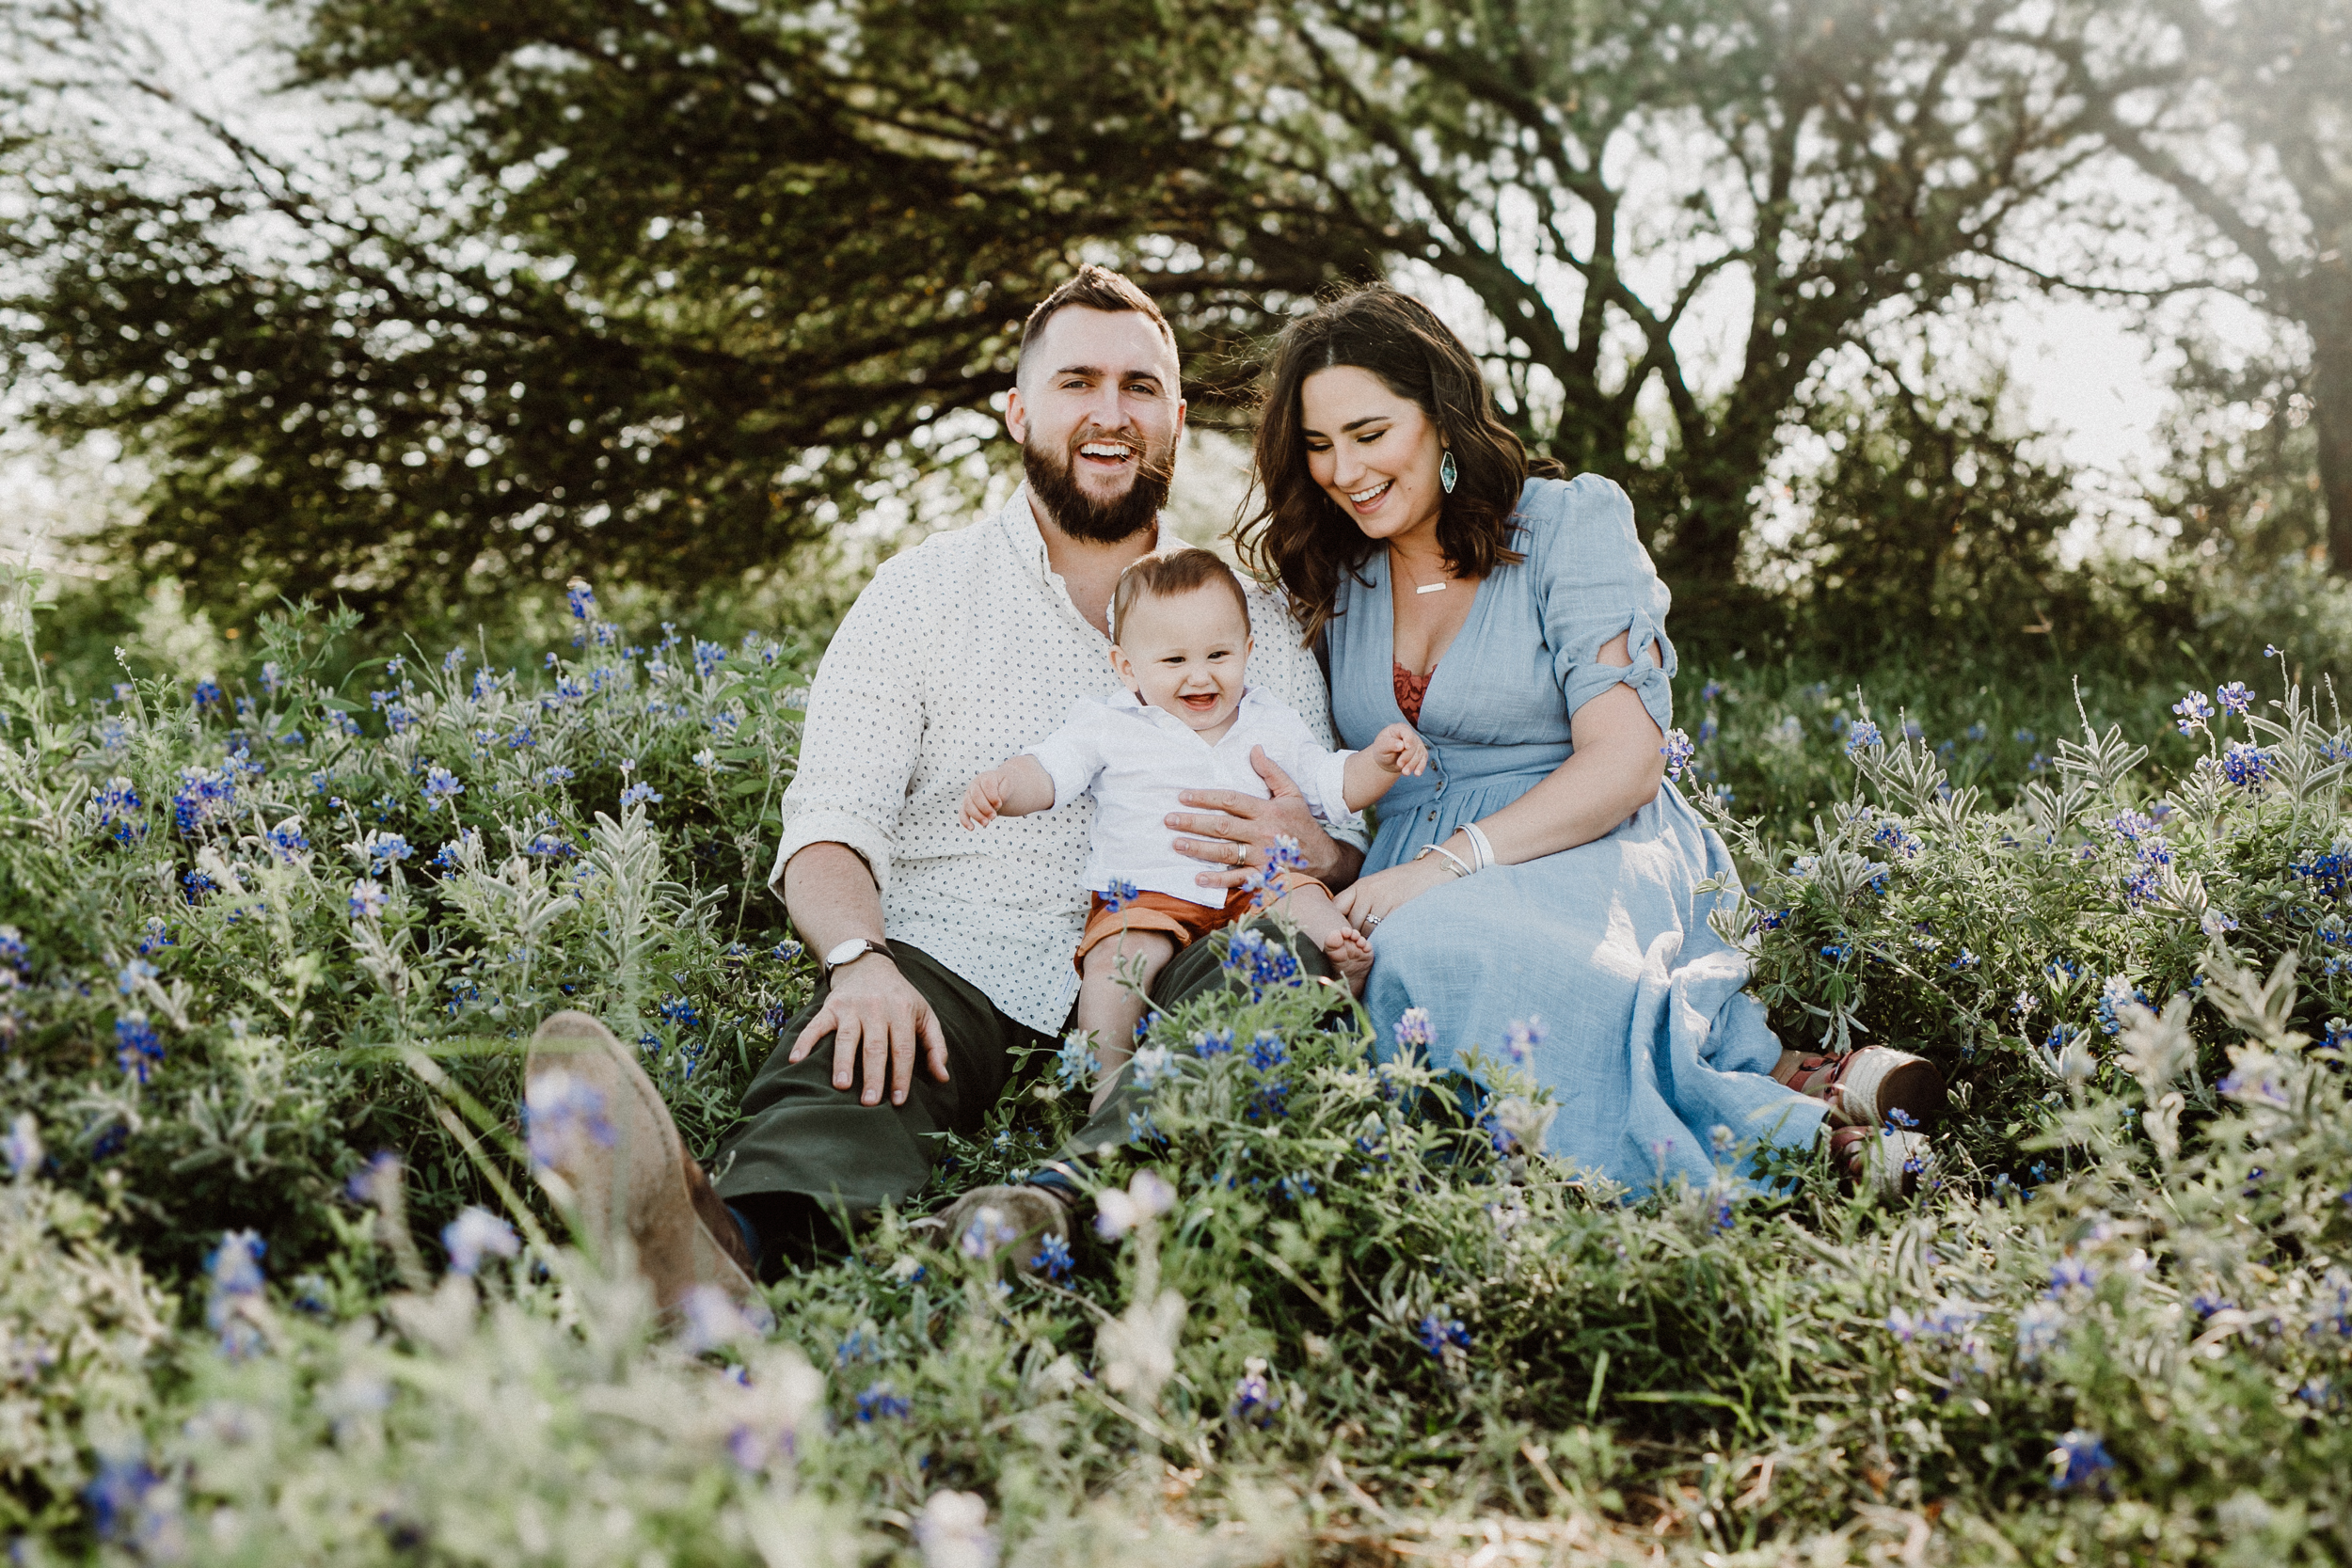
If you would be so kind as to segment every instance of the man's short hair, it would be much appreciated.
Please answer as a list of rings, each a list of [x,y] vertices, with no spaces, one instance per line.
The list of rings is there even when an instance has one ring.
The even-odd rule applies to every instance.
[[[1088,263],[1038,304],[1025,322],[1020,342],[1020,358],[1025,361],[1029,347],[1056,313],[1068,307],[1076,306],[1107,312],[1137,312],[1148,317],[1173,351],[1175,341],[1170,326],[1155,302],[1136,285],[1119,273],[1093,263]]]
[[[1162,597],[1183,594],[1212,583],[1221,583],[1229,589],[1241,610],[1246,626],[1249,622],[1249,606],[1239,578],[1224,561],[1212,552],[1193,546],[1142,557],[1123,570],[1114,589],[1110,621],[1114,641],[1131,606],[1146,596]]]

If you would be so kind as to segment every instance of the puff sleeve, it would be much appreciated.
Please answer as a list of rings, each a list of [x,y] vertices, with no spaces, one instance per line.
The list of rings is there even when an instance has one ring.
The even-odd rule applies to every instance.
[[[1662,733],[1673,721],[1671,681],[1678,663],[1663,626],[1671,597],[1636,533],[1631,501],[1620,485],[1598,475],[1584,474],[1570,482],[1536,481],[1523,507],[1534,514],[1530,550],[1544,636],[1568,715],[1619,683],[1632,687]],[[1598,651],[1622,633],[1627,635],[1632,663],[1623,668],[1599,661]]]

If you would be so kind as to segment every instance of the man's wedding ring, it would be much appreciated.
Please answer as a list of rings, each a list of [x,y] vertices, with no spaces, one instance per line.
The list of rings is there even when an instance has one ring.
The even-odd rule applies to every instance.
[[[1234,864],[1247,864],[1249,858],[1247,846],[1235,840],[1232,846]]]

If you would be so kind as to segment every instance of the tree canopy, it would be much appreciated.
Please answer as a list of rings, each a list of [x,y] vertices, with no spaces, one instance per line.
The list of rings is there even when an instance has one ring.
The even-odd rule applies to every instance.
[[[1939,314],[1964,314],[2007,286],[2013,245],[2106,157],[2180,157],[2171,120],[2140,112],[2194,62],[2148,44],[2196,0],[880,0],[855,8],[714,0],[286,0],[282,81],[337,110],[324,157],[285,159],[225,121],[183,116],[210,160],[167,157],[149,140],[43,130],[38,94],[0,109],[0,172],[19,218],[0,242],[0,356],[40,422],[61,436],[116,431],[151,465],[154,489],[112,543],[228,600],[322,590],[359,601],[502,592],[513,578],[599,571],[679,586],[771,567],[907,474],[973,449],[1029,304],[1084,259],[1120,264],[1162,300],[1181,336],[1203,416],[1243,420],[1256,344],[1325,287],[1377,275],[1443,293],[1487,357],[1511,416],[1538,449],[1626,483],[1670,577],[1705,598],[1732,588],[1770,466],[1789,432],[1825,409],[1820,378]],[[32,0],[15,24],[54,60],[104,62],[108,21],[93,0]],[[135,73],[93,63],[74,89],[163,95]]]

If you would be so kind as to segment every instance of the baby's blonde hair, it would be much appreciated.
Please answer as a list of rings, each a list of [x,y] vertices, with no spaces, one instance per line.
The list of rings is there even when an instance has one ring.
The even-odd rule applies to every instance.
[[[1248,626],[1249,619],[1248,603],[1240,580],[1230,566],[1213,552],[1193,546],[1142,557],[1123,570],[1115,587],[1111,607],[1112,636],[1115,642],[1131,607],[1143,596],[1171,596],[1188,593],[1213,582],[1221,582],[1232,592]]]

